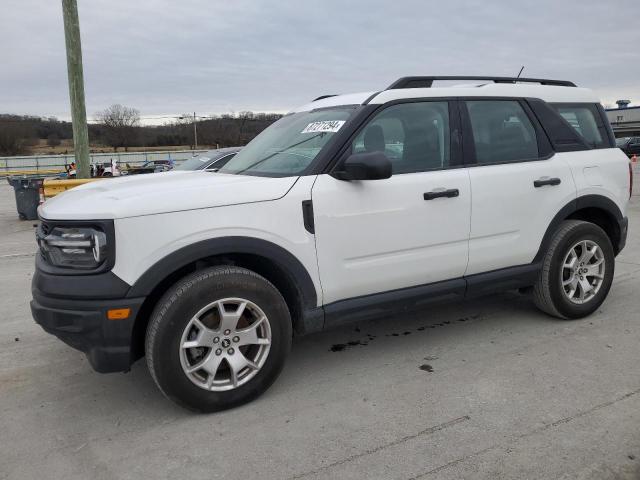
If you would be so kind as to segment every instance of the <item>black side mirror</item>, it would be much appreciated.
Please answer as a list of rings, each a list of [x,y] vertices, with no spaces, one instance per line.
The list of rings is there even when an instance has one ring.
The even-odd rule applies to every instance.
[[[341,180],[374,180],[391,178],[392,172],[392,166],[390,161],[384,153],[380,152],[372,152],[370,153],[359,153],[351,154],[345,161],[339,171],[333,173],[334,177]]]

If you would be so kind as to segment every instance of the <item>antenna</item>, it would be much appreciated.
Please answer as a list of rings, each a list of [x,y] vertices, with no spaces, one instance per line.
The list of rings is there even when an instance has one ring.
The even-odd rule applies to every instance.
[[[523,71],[525,67],[524,65],[523,65],[520,70],[516,78],[516,80],[520,78],[520,76]]]

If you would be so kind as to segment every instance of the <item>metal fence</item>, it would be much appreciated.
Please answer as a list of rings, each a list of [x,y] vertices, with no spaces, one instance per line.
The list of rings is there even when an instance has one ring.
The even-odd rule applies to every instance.
[[[110,162],[114,158],[120,166],[130,165],[139,165],[147,161],[156,160],[170,160],[178,164],[190,158],[195,154],[204,152],[204,150],[187,150],[185,151],[162,151],[138,152],[93,153],[89,155],[91,164],[100,164]],[[75,161],[74,155],[46,155],[26,156],[0,157],[0,176],[4,172],[10,172],[24,170],[35,171],[46,170],[44,171],[59,170],[63,171],[65,166],[69,165]]]

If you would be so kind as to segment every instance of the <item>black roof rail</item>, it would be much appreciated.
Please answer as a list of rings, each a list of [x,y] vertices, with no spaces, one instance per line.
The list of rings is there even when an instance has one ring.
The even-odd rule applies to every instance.
[[[333,97],[338,95],[336,94],[329,94],[327,95],[322,95],[312,100],[312,102],[313,102],[327,98]]]
[[[431,88],[434,81],[449,80],[483,80],[492,81],[495,83],[514,83],[518,82],[533,83],[538,83],[542,85],[577,87],[573,82],[560,80],[528,78],[508,77],[482,76],[410,76],[400,78],[390,85],[386,90],[412,88]]]

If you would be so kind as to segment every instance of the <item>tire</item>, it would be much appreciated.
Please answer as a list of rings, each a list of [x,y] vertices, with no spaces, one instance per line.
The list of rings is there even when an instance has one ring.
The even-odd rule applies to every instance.
[[[168,290],[155,307],[146,333],[145,350],[148,367],[155,382],[166,397],[186,408],[200,412],[213,412],[241,405],[261,395],[275,380],[281,371],[291,347],[292,323],[286,302],[277,289],[263,277],[247,269],[230,266],[217,266],[198,271],[180,280]],[[238,317],[236,330],[229,332],[224,325]],[[202,368],[189,373],[201,364]],[[241,370],[237,365],[246,365]]]
[[[615,259],[613,248],[610,239],[600,227],[592,223],[578,220],[565,220],[558,228],[544,257],[541,271],[533,290],[533,301],[539,309],[552,316],[562,319],[578,319],[589,315],[599,308],[605,299],[611,287],[614,275]],[[585,250],[598,252],[585,263],[583,271],[580,261],[586,259],[581,255]],[[575,272],[570,268],[564,267],[565,259],[568,265],[574,260]],[[597,266],[600,259],[604,260],[602,266]],[[597,277],[590,275],[598,269]],[[575,282],[575,293],[571,294]],[[599,251],[593,249],[594,245],[598,247]],[[581,294],[585,299],[580,300]],[[590,285],[592,289],[587,291]]]

